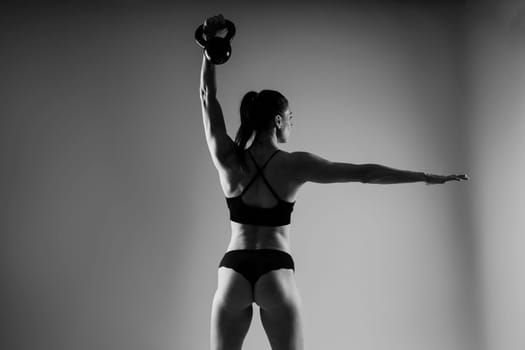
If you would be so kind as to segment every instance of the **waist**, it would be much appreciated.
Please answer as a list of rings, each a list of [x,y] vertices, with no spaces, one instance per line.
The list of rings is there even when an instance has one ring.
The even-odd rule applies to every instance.
[[[227,250],[258,249],[268,249],[281,250],[286,252],[290,252],[290,225],[274,227],[249,225],[245,224],[240,224],[235,222],[231,222],[231,238]]]

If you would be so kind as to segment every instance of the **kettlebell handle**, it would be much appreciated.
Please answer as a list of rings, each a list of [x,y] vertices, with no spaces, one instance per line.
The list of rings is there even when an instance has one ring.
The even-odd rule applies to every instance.
[[[205,48],[207,43],[207,42],[204,38],[204,26],[202,23],[197,29],[195,32],[195,39],[197,43],[200,47]],[[225,20],[225,27],[227,30],[227,34],[225,38],[223,39],[228,40],[228,41],[232,39],[236,32],[235,26],[234,26],[233,22],[229,21],[230,20]]]

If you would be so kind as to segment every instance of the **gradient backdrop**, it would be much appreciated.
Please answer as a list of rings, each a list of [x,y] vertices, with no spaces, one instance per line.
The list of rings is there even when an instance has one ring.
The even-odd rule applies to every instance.
[[[291,143],[282,146],[287,151],[306,150],[335,161],[378,163],[403,169],[440,173],[469,173],[472,181],[436,186],[413,184],[385,186],[356,184],[306,185],[300,193],[293,218],[292,243],[297,281],[304,300],[306,349],[415,350],[516,350],[525,348],[525,295],[523,219],[525,191],[523,186],[524,112],[523,15],[518,1],[381,1],[328,1],[313,2],[241,1],[171,3],[138,1],[33,4],[25,2],[2,8],[0,22],[0,122],[1,181],[0,254],[0,348],[8,350],[121,350],[208,349],[210,304],[216,286],[217,266],[229,240],[227,207],[205,143],[198,96],[201,51],[193,41],[194,29],[208,16],[221,13],[238,25],[231,60],[217,69],[219,97],[232,138],[239,124],[238,106],[245,91],[276,88],[289,98],[295,117]],[[244,348],[258,350],[270,348],[256,311]]]

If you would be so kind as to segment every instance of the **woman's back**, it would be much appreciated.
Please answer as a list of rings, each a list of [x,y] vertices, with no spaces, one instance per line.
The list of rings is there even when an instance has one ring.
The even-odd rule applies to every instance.
[[[291,215],[295,204],[294,200],[299,186],[294,180],[291,171],[292,167],[290,154],[280,150],[258,150],[253,148],[244,152],[246,163],[244,170],[239,166],[234,168],[238,169],[236,176],[230,176],[231,182],[228,187],[232,188],[232,193],[226,193],[226,199],[230,212],[232,235],[228,250],[237,249],[263,249],[268,248],[289,251],[289,242]]]
[[[298,189],[297,183],[293,180],[291,171],[290,156],[288,153],[280,150],[266,151],[261,151],[250,149],[245,151],[246,169],[239,171],[239,176],[235,180],[236,184],[231,184],[231,188],[236,190],[229,197],[242,196],[243,202],[251,206],[266,208],[271,208],[277,205],[280,200],[291,203],[295,201],[295,197]]]
[[[294,187],[290,180],[289,172],[286,169],[288,165],[285,158],[281,159],[278,163],[274,161],[270,171],[266,172],[268,164],[281,152],[278,148],[272,152],[270,156],[266,156],[264,163],[262,165],[249,150],[246,152],[251,162],[251,167],[247,163],[244,171],[241,172],[241,176],[236,180],[238,186],[232,186],[235,190],[236,194],[232,197],[227,196],[226,199],[230,213],[230,220],[237,223],[251,225],[271,227],[276,227],[289,225],[291,221],[291,215],[295,203],[285,199],[292,197],[294,191]]]

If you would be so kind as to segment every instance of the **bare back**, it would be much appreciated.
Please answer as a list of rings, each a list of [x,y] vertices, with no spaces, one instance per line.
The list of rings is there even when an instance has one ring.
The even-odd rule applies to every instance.
[[[296,180],[293,174],[292,156],[288,152],[280,151],[271,159],[261,171],[264,176],[258,176],[258,168],[262,167],[274,152],[253,150],[245,151],[246,169],[243,170],[238,162],[230,162],[231,166],[219,172],[224,193],[227,198],[236,197],[242,194],[241,199],[248,206],[264,208],[271,208],[277,205],[279,201],[294,202],[301,183]],[[265,226],[242,224],[231,221],[232,235],[227,250],[244,249],[276,249],[290,252],[290,225],[276,226]],[[272,188],[278,198],[272,193]],[[265,177],[269,184],[264,181]]]

